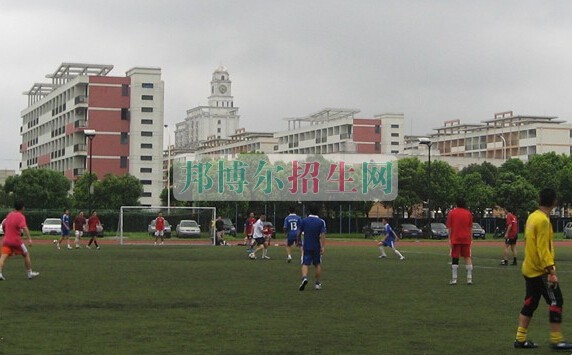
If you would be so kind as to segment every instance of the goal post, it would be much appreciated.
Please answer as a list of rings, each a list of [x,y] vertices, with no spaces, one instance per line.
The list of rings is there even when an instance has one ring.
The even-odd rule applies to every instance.
[[[216,207],[181,207],[151,206],[121,206],[120,209],[118,225],[118,240],[120,245],[127,244],[130,235],[137,235],[139,240],[142,233],[152,236],[149,227],[152,221],[154,221],[160,211],[171,229],[171,237],[176,237],[176,226],[183,220],[194,220],[200,225],[201,237],[208,235],[211,241],[214,241],[214,228],[211,228],[211,224],[216,220]]]

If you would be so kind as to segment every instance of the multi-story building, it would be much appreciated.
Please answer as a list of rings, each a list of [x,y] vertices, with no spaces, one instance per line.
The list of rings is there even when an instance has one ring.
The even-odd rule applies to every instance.
[[[274,153],[277,141],[273,133],[255,132],[248,132],[243,128],[236,130],[236,132],[227,139],[222,139],[212,136],[195,151],[197,157],[207,156],[212,157],[223,157],[232,158],[241,153]]]
[[[528,161],[528,156],[550,152],[569,155],[572,153],[572,125],[568,124],[554,116],[516,115],[511,111],[495,114],[493,119],[484,121],[480,124],[461,124],[460,120],[446,121],[443,126],[435,129],[436,133],[426,136],[433,142],[432,150],[444,157],[448,156],[487,159],[502,159],[517,158]],[[411,148],[410,144],[406,144]]]
[[[22,139],[20,168],[47,168],[59,171],[73,181],[88,171],[88,166],[100,178],[109,173],[119,175],[130,173],[143,183],[144,192],[140,202],[144,205],[159,205],[163,183],[162,179],[163,143],[164,87],[160,68],[136,67],[127,71],[125,77],[107,76],[114,66],[71,63],[62,63],[54,73],[46,75],[52,83],[36,83],[24,94],[28,96],[28,107],[21,112],[22,123],[21,130]],[[96,131],[89,145],[85,130]]]
[[[211,83],[211,94],[208,98],[208,106],[199,106],[188,110],[185,120],[176,124],[175,129],[175,149],[187,149],[192,150],[196,149],[203,143],[212,137],[216,139],[225,139],[233,135],[239,127],[239,121],[238,108],[234,106],[232,91],[232,84],[227,68],[220,66],[213,72]]]
[[[360,110],[354,109],[341,109],[327,108],[303,118],[287,118],[289,130],[276,132],[274,136],[278,139],[278,145],[274,152],[279,153],[319,154],[338,153],[363,153],[398,154],[402,148],[403,134],[404,130],[403,123],[404,118],[403,114],[387,114],[377,115],[373,118],[354,118]]]

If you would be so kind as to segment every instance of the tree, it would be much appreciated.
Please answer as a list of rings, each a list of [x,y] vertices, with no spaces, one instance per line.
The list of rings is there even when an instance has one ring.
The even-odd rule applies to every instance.
[[[12,201],[17,199],[24,201],[27,208],[48,209],[61,209],[69,207],[70,200],[68,195],[71,187],[71,182],[61,173],[53,170],[43,169],[25,169],[20,175],[7,177],[4,188],[5,193],[12,196]]]
[[[475,171],[475,172],[461,176],[461,192],[464,196],[468,208],[474,213],[481,215],[483,214],[486,208],[493,206],[494,191],[494,187],[486,184],[480,173]]]
[[[515,213],[520,216],[525,216],[536,208],[537,204],[537,197],[538,191],[529,181],[522,177],[509,172],[510,173],[502,173],[499,177],[498,183],[495,190],[495,196],[496,202],[499,206],[512,208]]]
[[[539,190],[549,187],[558,190],[558,185],[557,176],[559,171],[563,169],[568,162],[568,159],[563,155],[559,155],[554,152],[537,155],[530,157],[526,165],[526,168],[528,172],[528,180]]]
[[[430,204],[432,209],[436,210],[440,208],[444,211],[448,209],[453,203],[455,199],[455,196],[459,194],[460,186],[460,179],[455,171],[447,162],[441,161],[436,161],[431,163],[431,182],[426,191],[423,191],[422,198],[425,199],[431,198]],[[427,170],[427,163],[425,167]]]
[[[141,182],[133,176],[128,174],[120,176],[108,174],[101,180],[98,180],[96,176],[92,176],[93,191],[92,200],[92,209],[106,209],[117,210],[123,205],[135,206],[139,205],[139,199],[143,192],[143,188]],[[85,174],[76,181],[73,197],[74,207],[79,209],[86,208],[88,203],[88,194],[89,174]]]
[[[399,159],[398,166],[399,189],[398,194],[392,205],[395,211],[399,211],[402,215],[407,212],[408,216],[412,216],[413,206],[422,202],[421,196],[424,192],[426,183],[424,173],[423,166],[420,160],[416,158],[409,158]]]
[[[484,183],[489,186],[495,186],[498,175],[498,168],[490,163],[485,161],[481,164],[471,164],[463,169],[459,172],[459,176],[463,177],[466,175],[474,173],[479,173]]]
[[[512,158],[507,160],[498,168],[498,173],[499,175],[503,173],[511,172],[518,176],[521,176],[525,178],[528,178],[527,169],[524,162],[520,159],[516,158]]]

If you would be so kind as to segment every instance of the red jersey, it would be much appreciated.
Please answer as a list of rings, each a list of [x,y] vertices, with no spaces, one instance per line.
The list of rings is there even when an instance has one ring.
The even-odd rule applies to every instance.
[[[163,231],[165,227],[165,219],[162,217],[157,217],[156,220],[156,227],[155,225],[156,231]]]
[[[511,213],[508,213],[506,217],[506,223],[507,231],[509,227],[510,229],[507,237],[510,239],[516,239],[518,236],[518,224],[517,219],[515,215]]]
[[[91,216],[88,220],[88,231],[91,232],[97,232],[97,225],[100,224],[100,221],[98,217],[96,216]]]
[[[248,235],[253,235],[253,227],[255,222],[256,224],[256,220],[253,216],[252,218],[248,218],[245,223],[245,234]]]
[[[12,247],[20,247],[23,243],[21,236],[21,230],[27,227],[25,216],[19,211],[11,211],[7,216],[3,223],[4,236],[2,245]]]
[[[77,231],[82,231],[84,230],[84,226],[86,223],[86,218],[78,215],[74,220],[74,229]]]
[[[472,226],[473,220],[472,213],[468,210],[464,208],[459,208],[457,207],[450,211],[447,217],[447,226],[450,232],[450,236],[449,236],[451,244],[471,244],[472,238]]]

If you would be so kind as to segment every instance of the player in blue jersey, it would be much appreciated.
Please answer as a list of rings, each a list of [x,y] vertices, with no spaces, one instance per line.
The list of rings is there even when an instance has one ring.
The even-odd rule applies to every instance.
[[[298,233],[299,226],[302,220],[300,216],[295,213],[295,208],[290,206],[289,210],[289,214],[284,220],[283,230],[285,231],[286,240],[287,262],[290,263],[292,259],[291,253],[291,249],[292,245],[296,244],[296,246],[301,247],[300,239]]]
[[[395,248],[395,243],[399,238],[391,227],[386,218],[383,218],[382,221],[385,227],[386,237],[384,240],[378,243],[378,247],[381,253],[380,258],[386,258],[387,256],[385,252],[384,247],[390,247],[394,252],[394,253],[400,257],[400,261],[405,259],[401,253]]]
[[[70,215],[69,217],[70,212],[69,209],[64,209],[64,214],[60,217],[61,223],[61,237],[59,241],[57,241],[56,246],[58,250],[60,249],[60,245],[63,240],[65,239],[67,243],[67,249],[72,249],[69,242],[70,230]]]
[[[309,209],[310,214],[301,221],[299,228],[299,236],[304,232],[302,266],[301,270],[302,276],[302,281],[299,287],[300,292],[304,290],[308,282],[307,274],[309,265],[314,265],[315,269],[315,289],[319,291],[322,287],[321,282],[321,257],[324,252],[326,236],[326,222],[318,216],[318,210],[317,206],[311,206]]]

